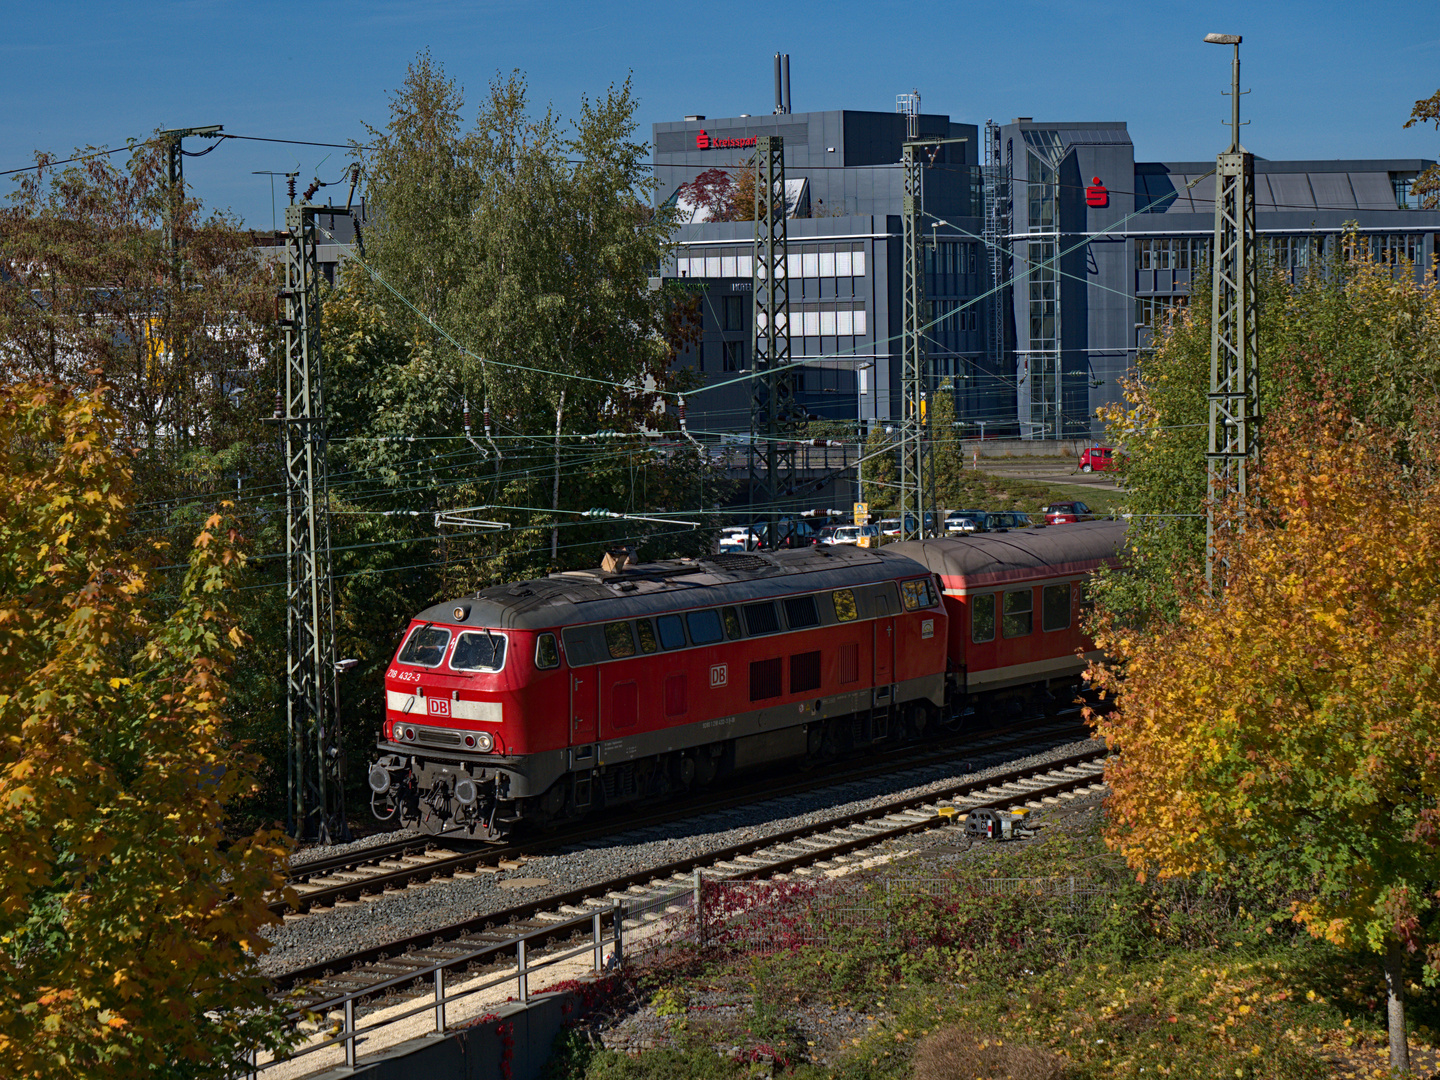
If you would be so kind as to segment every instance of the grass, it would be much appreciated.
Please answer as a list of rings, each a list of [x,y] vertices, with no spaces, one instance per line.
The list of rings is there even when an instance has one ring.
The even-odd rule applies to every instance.
[[[943,898],[912,896],[885,911],[883,925],[859,922],[826,949],[804,948],[769,954],[718,952],[680,956],[637,976],[637,1001],[667,1033],[667,1046],[634,1054],[602,1050],[571,1035],[552,1067],[551,1080],[715,1080],[783,1074],[801,1080],[1101,1080],[1145,1080],[1157,1076],[1290,1080],[1384,1075],[1386,1039],[1379,967],[1372,959],[1343,953],[1300,932],[1256,897],[1216,891],[1195,883],[1140,885],[1118,867],[1093,828],[1004,851],[945,867],[958,887]],[[1016,895],[988,896],[966,889],[995,873],[1023,877],[1079,875],[1079,882],[1105,887],[1085,910]],[[1432,1073],[1440,1007],[1435,992],[1412,984],[1408,1005],[1412,1046],[1422,1077]],[[903,865],[889,873],[922,872]]]

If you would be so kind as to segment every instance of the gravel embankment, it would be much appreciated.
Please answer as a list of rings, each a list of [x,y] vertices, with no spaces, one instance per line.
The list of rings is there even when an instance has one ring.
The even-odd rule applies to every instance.
[[[999,751],[845,783],[831,788],[757,802],[749,806],[704,814],[689,820],[614,835],[528,860],[521,869],[442,880],[300,916],[293,916],[267,933],[274,948],[259,961],[262,972],[274,974],[511,907],[517,902],[567,890],[806,825],[816,825],[904,795],[925,795],[961,778],[974,781],[1023,765],[1044,764],[1095,746],[1090,739],[1060,742],[1041,752],[1018,757],[1014,751]]]

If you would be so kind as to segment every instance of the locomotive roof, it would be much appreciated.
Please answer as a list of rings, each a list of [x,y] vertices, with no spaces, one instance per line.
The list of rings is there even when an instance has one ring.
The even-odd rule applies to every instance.
[[[1119,558],[1127,530],[1124,522],[1092,521],[996,533],[967,535],[898,543],[883,549],[908,556],[944,577],[965,579],[969,584],[984,584],[1036,576],[1030,572],[1044,568],[1058,574],[1085,572]]]
[[[437,603],[416,616],[417,620],[453,624],[456,606],[470,609],[462,624],[494,628],[538,629],[626,618],[709,605],[742,603],[801,592],[831,589],[925,573],[925,567],[888,546],[874,551],[843,545],[768,553],[726,554],[632,565],[623,571],[580,570],[559,572],[542,578],[486,588],[473,595]]]

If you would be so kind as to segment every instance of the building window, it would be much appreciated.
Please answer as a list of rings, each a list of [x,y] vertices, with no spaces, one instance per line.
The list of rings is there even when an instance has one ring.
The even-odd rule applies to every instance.
[[[740,331],[748,329],[744,302],[745,296],[726,296],[722,298],[723,329],[727,331]]]
[[[743,370],[744,364],[744,343],[739,341],[721,342],[722,354],[722,371],[727,372],[737,372]]]
[[[1142,327],[1163,330],[1170,326],[1188,304],[1189,298],[1188,294],[1172,294],[1174,295],[1136,296],[1136,327]]]
[[[706,370],[705,343],[701,341],[696,343],[695,347],[696,363],[696,369],[702,373]]]

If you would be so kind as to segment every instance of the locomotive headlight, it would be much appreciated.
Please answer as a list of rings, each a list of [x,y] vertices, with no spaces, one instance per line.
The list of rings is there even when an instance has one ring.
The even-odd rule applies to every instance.
[[[407,741],[414,741],[416,737],[415,729],[412,727],[406,729],[404,734]]]
[[[481,732],[476,735],[476,748],[483,753],[488,752],[494,747],[494,738],[489,732]]]

